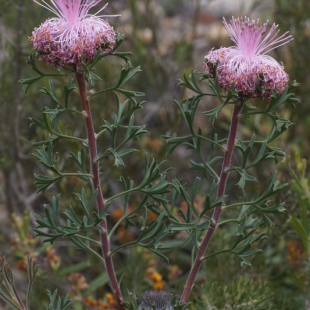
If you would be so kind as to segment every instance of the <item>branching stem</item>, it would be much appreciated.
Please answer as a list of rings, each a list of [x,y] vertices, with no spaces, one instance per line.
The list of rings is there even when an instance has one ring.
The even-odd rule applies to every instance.
[[[211,222],[211,226],[206,233],[198,249],[196,257],[190,272],[180,300],[182,304],[186,303],[188,299],[194,283],[194,281],[204,258],[204,255],[211,239],[218,225],[219,218],[222,210],[222,206],[217,206],[214,210]],[[228,173],[235,144],[236,134],[239,120],[239,116],[243,106],[243,101],[239,102],[241,103],[235,104],[230,126],[229,134],[227,142],[227,146],[224,155],[220,176],[218,186],[217,195],[216,199],[224,195],[227,181]]]
[[[97,156],[97,148],[96,139],[89,102],[87,96],[87,89],[85,77],[83,73],[76,72],[76,77],[80,93],[82,103],[83,111],[85,114],[85,123],[87,132],[89,153],[90,153],[90,159],[91,173],[93,177],[93,188],[98,191],[97,199],[97,203],[98,215],[104,210],[105,204],[100,184],[99,170],[99,166],[96,160]],[[100,223],[101,228],[100,231],[101,246],[106,269],[109,277],[110,283],[116,297],[119,308],[123,310],[124,308],[122,305],[123,298],[121,293],[119,284],[117,280],[111,255],[110,250],[110,241],[108,235],[107,223],[104,218]]]

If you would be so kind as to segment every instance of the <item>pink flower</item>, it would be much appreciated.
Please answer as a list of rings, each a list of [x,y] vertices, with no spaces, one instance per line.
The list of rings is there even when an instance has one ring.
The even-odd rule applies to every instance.
[[[287,32],[278,37],[279,30],[277,30],[278,25],[273,24],[270,30],[267,33],[267,22],[259,27],[259,20],[251,20],[247,17],[238,19],[232,18],[229,24],[224,18],[223,22],[224,26],[228,32],[230,39],[237,45],[231,47],[212,50],[205,56],[205,71],[213,77],[216,69],[220,87],[225,90],[229,90],[234,85],[235,89],[238,93],[240,98],[270,97],[273,92],[282,93],[288,84],[289,76],[285,73],[283,65],[279,64],[275,59],[265,54],[270,51],[293,40],[292,36]]]
[[[32,0],[55,14],[57,17],[50,18],[33,31],[30,40],[36,50],[44,52],[39,59],[54,65],[79,65],[83,57],[86,62],[92,61],[100,48],[104,52],[110,52],[115,45],[116,37],[116,33],[106,20],[101,19],[106,15],[97,15],[106,8],[107,4],[100,9],[97,13],[93,15],[88,13],[89,9],[98,4],[102,0],[50,0],[50,5],[44,0]]]

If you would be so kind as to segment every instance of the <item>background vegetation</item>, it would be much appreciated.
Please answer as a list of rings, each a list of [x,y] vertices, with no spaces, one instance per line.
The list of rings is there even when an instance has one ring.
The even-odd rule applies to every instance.
[[[139,140],[140,154],[130,158],[126,165],[126,173],[133,179],[140,179],[141,157],[147,152],[157,159],[163,159],[166,146],[160,136],[184,131],[180,116],[175,109],[172,99],[181,100],[185,95],[176,80],[192,69],[202,70],[203,57],[210,48],[231,45],[221,25],[221,17],[246,15],[278,23],[282,32],[289,30],[296,39],[286,47],[279,49],[277,59],[283,60],[286,69],[292,79],[296,79],[301,85],[296,91],[301,102],[293,112],[291,108],[281,112],[295,124],[280,141],[287,154],[286,161],[278,164],[279,178],[290,186],[283,194],[287,212],[275,219],[275,228],[268,232],[269,238],[260,245],[265,251],[251,259],[252,267],[244,266],[240,268],[238,261],[229,255],[216,256],[208,261],[208,267],[201,271],[192,299],[195,303],[192,309],[206,309],[205,304],[221,309],[310,309],[309,280],[309,239],[310,235],[309,216],[310,209],[309,178],[307,163],[309,148],[310,105],[308,105],[310,89],[310,22],[309,17],[310,5],[308,0],[277,0],[270,6],[271,0],[254,1],[251,7],[245,6],[239,1],[232,12],[228,12],[225,6],[215,6],[218,1],[154,0],[112,0],[108,7],[107,14],[121,13],[122,17],[110,19],[111,24],[127,37],[121,49],[133,51],[131,59],[134,66],[140,65],[143,71],[132,80],[130,88],[144,92],[147,105],[138,114],[140,124],[146,123],[149,133]],[[74,309],[113,309],[114,303],[107,286],[101,285],[108,280],[92,257],[80,253],[71,245],[61,241],[54,247],[44,243],[32,233],[35,224],[33,214],[42,212],[42,207],[52,196],[53,190],[39,196],[33,183],[33,172],[39,173],[41,169],[31,155],[34,151],[32,144],[45,134],[30,126],[29,117],[40,117],[42,108],[50,103],[48,97],[38,93],[35,87],[30,89],[27,96],[22,91],[18,80],[33,75],[25,61],[32,50],[28,39],[33,29],[46,19],[49,13],[30,0],[0,1],[0,224],[0,253],[5,255],[15,273],[17,285],[22,292],[26,278],[25,264],[27,255],[33,256],[41,266],[33,292],[33,309],[43,309],[46,302],[46,288],[52,291],[56,288],[74,299]],[[119,256],[117,262],[119,276],[124,275],[122,284],[138,294],[147,289],[163,289],[179,292],[190,263],[189,251],[185,248],[180,251],[170,253],[170,265],[142,249],[134,249]],[[173,161],[177,168],[170,173],[170,179],[175,175],[187,182],[191,182],[195,173],[189,170],[190,151],[179,148],[168,161]],[[111,59],[107,62],[101,62],[97,69],[104,85],[113,84],[121,65],[120,61]],[[92,106],[99,120],[108,117],[113,108],[109,103],[109,97],[99,97]],[[111,164],[110,170],[105,172],[103,188],[106,193],[114,193],[118,191],[117,172]],[[264,119],[253,119],[241,127],[244,135],[250,132],[264,130]],[[223,249],[228,231],[217,230],[216,241],[212,243],[213,250]],[[79,183],[74,178],[56,185],[69,194]],[[121,227],[112,243],[117,244],[134,237],[136,231],[124,234]],[[69,119],[62,125],[74,131],[82,130],[74,119]],[[226,128],[229,115],[221,115],[216,124],[219,130]],[[110,219],[116,221],[120,215],[116,204]],[[256,175],[269,175],[268,166],[256,171]],[[197,120],[197,126],[203,127],[203,118]],[[65,145],[59,144],[59,152],[64,151]],[[204,102],[210,106],[214,102]]]

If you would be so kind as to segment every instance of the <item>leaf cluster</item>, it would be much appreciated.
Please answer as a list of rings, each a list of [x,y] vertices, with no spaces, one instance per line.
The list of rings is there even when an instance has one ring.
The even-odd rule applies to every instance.
[[[28,285],[26,294],[26,298],[25,302],[23,302],[17,289],[15,285],[14,277],[11,269],[9,265],[4,256],[0,256],[0,298],[6,302],[13,310],[30,310],[30,295],[31,291],[38,269],[38,267],[34,260],[30,257],[28,257]]]
[[[75,244],[82,249],[89,248],[91,229],[95,228],[100,221],[105,217],[105,214],[99,214],[96,212],[95,205],[97,194],[96,190],[89,201],[84,188],[81,193],[76,195],[82,209],[82,216],[79,216],[74,208],[70,207],[64,212],[65,222],[61,220],[60,216],[59,205],[60,196],[53,196],[51,205],[45,205],[44,208],[46,217],[43,217],[37,214],[36,219],[37,225],[35,229],[36,234],[42,236],[46,237],[45,242],[49,242],[53,243],[57,238],[63,237],[67,237]],[[45,229],[49,229],[48,233]]]
[[[276,213],[285,211],[284,202],[277,202],[276,196],[286,185],[278,182],[276,172],[273,172],[262,193],[258,191],[248,200],[247,184],[251,182],[259,182],[253,172],[255,167],[267,160],[273,160],[276,164],[285,154],[280,148],[273,146],[272,142],[287,130],[291,125],[290,121],[277,115],[276,110],[285,103],[293,105],[298,101],[290,91],[297,84],[293,81],[282,94],[273,94],[265,109],[257,109],[250,101],[245,102],[241,118],[250,117],[257,114],[266,115],[271,121],[269,133],[262,139],[258,139],[255,132],[249,140],[240,139],[234,143],[240,155],[237,162],[233,163],[226,173],[237,172],[239,179],[237,183],[241,194],[237,202],[232,204],[227,204],[228,196],[217,197],[217,193],[220,167],[218,163],[222,162],[224,156],[219,153],[226,151],[226,139],[218,140],[217,135],[213,127],[221,110],[226,106],[233,105],[240,99],[233,88],[228,93],[222,93],[216,77],[212,79],[205,74],[193,71],[189,76],[185,76],[180,84],[195,94],[179,102],[175,102],[188,129],[188,134],[180,137],[176,136],[163,136],[168,144],[167,152],[168,156],[178,147],[182,145],[192,150],[198,160],[191,160],[191,169],[201,172],[201,178],[196,178],[189,187],[177,180],[173,181],[172,200],[171,204],[178,210],[179,217],[170,218],[171,222],[170,227],[172,231],[186,231],[188,235],[184,240],[183,246],[190,244],[194,252],[198,246],[202,236],[212,224],[211,218],[215,208],[221,206],[224,211],[224,220],[218,224],[235,226],[234,235],[228,248],[205,256],[205,259],[221,253],[229,252],[238,257],[242,265],[251,265],[246,258],[261,251],[257,248],[251,249],[253,244],[266,237],[263,229],[273,225],[270,215]],[[218,99],[219,105],[201,113],[206,116],[211,128],[210,138],[205,137],[201,128],[196,129],[195,125],[198,109],[202,99],[207,96],[212,96]],[[208,192],[199,210],[195,207],[194,198],[202,192]],[[180,198],[187,203],[186,212],[176,206]],[[210,91],[205,91],[203,84],[208,86]],[[237,217],[234,213],[232,209],[237,211]]]
[[[166,194],[168,193],[167,170],[162,171],[161,165],[145,156],[144,173],[143,178],[136,185],[132,179],[121,176],[119,180],[123,190],[106,200],[104,209],[99,214],[95,207],[96,203],[97,191],[91,192],[86,188],[75,195],[79,203],[69,207],[65,207],[65,211],[61,215],[60,195],[54,196],[50,204],[44,206],[45,216],[36,215],[37,223],[35,230],[37,235],[44,236],[46,242],[53,242],[59,238],[68,238],[81,249],[87,249],[97,255],[91,246],[100,244],[95,239],[93,230],[100,227],[99,223],[107,216],[109,207],[116,203],[123,204],[123,217],[115,224],[110,233],[111,236],[123,222],[126,228],[132,226],[137,228],[139,235],[135,241],[121,245],[113,250],[112,254],[116,253],[121,248],[135,244],[149,249],[162,256],[162,251],[166,249],[162,244],[162,240],[171,232],[166,228],[167,214],[159,215],[158,206],[163,205],[167,208],[167,201]],[[36,143],[37,148],[34,155],[43,166],[47,169],[45,174],[35,174],[35,182],[40,193],[62,178],[74,176],[84,181],[88,188],[92,188],[92,178],[87,160],[88,143],[87,139],[66,134],[59,124],[60,118],[64,113],[75,114],[82,118],[86,117],[83,113],[71,107],[72,94],[76,87],[72,80],[63,88],[63,93],[60,97],[55,88],[54,83],[51,79],[48,87],[41,90],[55,105],[54,109],[47,107],[43,109],[43,120],[31,119],[33,125],[39,127],[48,133],[48,140],[41,141]],[[115,112],[110,114],[110,118],[104,120],[100,131],[96,133],[98,148],[98,156],[95,160],[103,167],[108,163],[110,158],[114,157],[114,165],[118,168],[125,165],[124,157],[136,151],[132,146],[134,141],[147,132],[144,125],[136,125],[134,113],[142,107],[144,102],[140,102],[136,98],[145,95],[141,92],[125,90],[124,85],[137,74],[141,71],[140,67],[133,68],[128,58],[128,53],[120,53],[113,51],[111,55],[119,57],[126,61],[126,67],[121,68],[119,79],[114,86],[95,92],[90,93],[88,99],[90,100],[96,96],[106,93],[110,93],[114,95],[116,105]],[[61,160],[59,154],[53,150],[60,140],[71,140],[77,145],[78,151],[69,151],[69,157]],[[84,63],[80,70],[84,70],[85,76],[91,85],[97,80],[92,71],[99,60],[109,55],[98,53],[93,62],[89,64]],[[66,159],[70,159],[76,169],[75,172],[65,171],[62,164]],[[157,221],[147,222],[147,215],[151,211],[159,216]],[[129,207],[133,199],[139,202],[132,211]]]
[[[68,296],[62,297],[58,296],[58,293],[56,289],[53,293],[49,290],[47,291],[49,299],[49,303],[46,308],[46,310],[68,310],[70,305],[72,304],[72,303]]]

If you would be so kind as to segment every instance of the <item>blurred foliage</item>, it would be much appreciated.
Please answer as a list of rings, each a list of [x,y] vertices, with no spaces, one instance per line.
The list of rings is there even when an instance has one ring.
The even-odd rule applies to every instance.
[[[309,105],[307,104],[310,93],[310,74],[308,69],[310,65],[309,48],[310,50],[310,22],[309,18],[310,2],[306,0],[275,0],[276,7],[274,13],[274,20],[281,25],[281,29],[286,29],[290,31],[294,38],[293,44],[288,44],[288,52],[286,55],[286,68],[291,78],[296,79],[301,85],[295,93],[300,97],[302,104],[298,106],[298,107],[291,117],[292,122],[296,124],[290,132],[289,141],[296,143],[301,147],[301,152],[308,155],[309,147],[303,142],[306,140],[308,141],[310,137],[307,129],[310,124],[310,119],[309,115],[310,109]]]
[[[203,286],[203,287],[208,293],[209,298],[206,298],[205,303],[211,309],[215,310],[219,309],[224,310],[235,310],[239,309],[250,310],[266,309],[271,310],[276,310],[280,309],[284,310],[295,309],[301,309],[302,305],[301,303],[297,304],[295,300],[290,300],[288,303],[288,299],[277,300],[272,289],[268,284],[269,283],[259,280],[255,280],[244,277],[235,277],[234,281],[224,282],[214,282],[211,284]],[[201,307],[198,309],[203,309],[203,303],[201,303]]]
[[[0,162],[1,252],[6,254],[18,276],[14,282],[26,283],[27,275],[25,261],[28,254],[35,256],[40,266],[33,289],[32,307],[40,310],[50,297],[50,309],[57,309],[57,297],[52,293],[46,294],[46,283],[52,292],[57,286],[61,296],[70,294],[74,302],[74,309],[97,309],[101,303],[112,306],[113,302],[109,299],[106,273],[99,274],[96,267],[99,263],[96,259],[83,253],[83,262],[79,262],[82,253],[65,242],[49,248],[31,235],[34,223],[33,212],[43,213],[42,206],[53,193],[38,195],[33,184],[33,172],[42,172],[30,154],[34,152],[31,143],[46,138],[44,131],[30,127],[29,116],[38,117],[50,98],[30,88],[27,96],[22,95],[21,86],[17,81],[26,76],[31,76],[30,67],[26,65],[26,60],[32,49],[28,40],[32,30],[48,17],[48,12],[31,1],[23,0],[10,1],[0,0],[0,93]],[[224,254],[208,261],[208,267],[200,271],[192,300],[192,309],[206,309],[207,302],[218,309],[225,309],[228,300],[232,310],[238,305],[256,300],[267,307],[261,309],[306,309],[305,303],[310,297],[307,290],[310,270],[308,245],[309,209],[309,173],[307,165],[301,158],[309,156],[309,135],[307,129],[310,125],[309,101],[310,33],[309,19],[310,5],[309,0],[275,0],[274,10],[269,13],[271,20],[279,23],[281,31],[288,30],[293,34],[295,40],[280,52],[291,78],[296,80],[302,85],[296,91],[302,102],[289,117],[295,125],[291,127],[281,142],[290,154],[289,145],[296,144],[296,149],[288,159],[294,175],[284,165],[280,165],[279,177],[292,185],[283,196],[291,219],[285,214],[275,219],[275,229],[267,233],[270,240],[262,245],[264,252],[256,257],[251,267],[243,267],[236,286],[232,276],[237,273],[236,260]],[[130,88],[145,92],[147,104],[137,117],[138,124],[147,123],[148,137],[142,137],[139,144],[140,154],[131,158],[125,171],[133,179],[139,179],[145,151],[163,160],[166,145],[158,136],[185,132],[180,113],[176,112],[172,99],[180,100],[185,96],[184,92],[177,84],[177,78],[194,66],[201,70],[203,54],[210,48],[211,24],[202,24],[204,20],[214,21],[216,17],[208,16],[208,8],[202,10],[198,0],[191,3],[186,1],[114,0],[108,8],[108,15],[121,11],[122,18],[109,20],[115,27],[128,36],[122,49],[134,51],[131,57],[134,66],[141,65],[143,72],[130,83]],[[119,270],[119,276],[123,275],[124,285],[138,293],[162,284],[165,289],[179,292],[192,258],[185,246],[181,251],[172,251],[170,266],[138,249],[126,249],[118,256],[123,268]],[[115,59],[108,63],[102,62],[95,67],[98,72],[104,72],[103,79],[98,84],[98,89],[115,84],[121,63]],[[191,153],[183,147],[170,159],[177,165],[176,170],[184,180],[193,180],[193,173],[188,170]],[[115,109],[107,104],[111,98],[107,95],[97,100],[93,98],[93,106],[97,121],[108,118]],[[254,130],[263,136],[267,120],[257,117],[246,122],[242,129],[243,135],[250,136]],[[55,192],[59,189],[71,192],[73,187],[79,186],[79,180],[73,178],[58,183]],[[216,243],[212,243],[210,250],[215,252],[223,247],[228,236],[223,230],[219,230]],[[60,125],[78,134],[83,128],[76,125],[76,118],[65,118]],[[108,182],[103,178],[103,189],[110,195],[118,191],[119,183]],[[225,129],[229,115],[221,115],[214,126]],[[261,179],[269,174],[268,166],[264,165],[254,173]],[[129,235],[124,235],[120,227],[116,239],[111,241],[116,245]],[[245,300],[242,293],[254,295],[252,300]],[[107,174],[118,176],[115,168],[110,168]],[[74,92],[72,102],[78,106],[78,97]],[[195,124],[198,128],[204,120],[199,118]],[[58,151],[63,151],[64,146],[59,143]],[[199,27],[203,27],[204,37],[199,31]],[[196,18],[197,9],[201,15],[200,19]],[[204,102],[207,107],[214,102]]]

